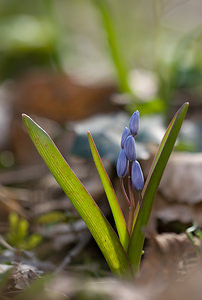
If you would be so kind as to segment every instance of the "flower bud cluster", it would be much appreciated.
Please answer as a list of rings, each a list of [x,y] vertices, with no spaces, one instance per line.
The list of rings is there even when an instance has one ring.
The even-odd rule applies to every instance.
[[[129,124],[129,128],[127,127],[124,129],[121,140],[121,149],[117,162],[117,173],[118,177],[122,178],[126,176],[128,172],[129,168],[129,162],[131,165],[131,176],[132,184],[135,190],[140,191],[143,189],[144,185],[144,179],[142,171],[139,163],[136,159],[136,154],[135,137],[138,133],[139,129],[139,111],[137,110],[138,111],[134,112],[130,119]]]

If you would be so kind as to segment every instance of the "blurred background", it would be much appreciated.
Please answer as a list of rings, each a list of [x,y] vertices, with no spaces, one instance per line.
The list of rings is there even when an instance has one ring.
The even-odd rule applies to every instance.
[[[0,172],[0,232],[9,244],[21,249],[34,250],[34,254],[42,260],[49,260],[46,266],[38,262],[39,268],[52,270],[54,263],[61,263],[60,267],[71,266],[73,259],[77,266],[83,261],[92,262],[87,253],[80,254],[89,240],[88,232],[71,205],[66,199],[40,158],[33,146],[21,121],[21,113],[27,113],[46,130],[56,142],[64,156],[106,213],[111,217],[100,182],[93,164],[86,137],[86,130],[91,131],[117,192],[119,192],[115,170],[116,159],[120,150],[120,140],[123,129],[127,125],[131,114],[138,108],[141,118],[140,133],[137,138],[137,155],[143,166],[145,177],[156,149],[172,116],[184,102],[189,101],[190,105],[187,119],[184,123],[176,149],[161,184],[149,230],[160,232],[168,231],[181,233],[194,223],[201,227],[202,195],[201,185],[202,163],[202,50],[202,2],[198,0],[153,0],[149,1],[113,0],[35,0],[34,2],[22,0],[0,0]],[[67,250],[77,247],[79,242],[81,246],[79,251],[64,263],[55,253],[62,253],[64,257]],[[101,257],[100,267],[93,265],[90,272],[95,273],[104,268]],[[4,244],[2,252],[7,262]],[[16,256],[11,250],[10,257]]]
[[[131,114],[135,109],[139,109],[142,116],[157,113],[163,115],[163,122],[167,123],[180,104],[186,101],[190,101],[190,116],[196,118],[200,115],[201,101],[201,70],[202,66],[201,47],[201,1],[165,1],[161,0],[145,1],[115,1],[111,0],[61,1],[48,0],[36,1],[33,5],[26,1],[20,1],[15,0],[5,1],[1,0],[0,23],[0,58],[1,104],[3,133],[0,144],[1,148],[8,138],[9,118],[19,119],[22,112],[48,118],[62,124],[68,121],[80,120],[96,114],[118,110]],[[199,140],[195,137],[198,123],[191,141],[187,141],[184,146],[191,150],[197,150],[201,148]],[[193,124],[186,130],[193,130]],[[16,154],[15,161],[21,160]],[[5,116],[12,112],[12,116]]]

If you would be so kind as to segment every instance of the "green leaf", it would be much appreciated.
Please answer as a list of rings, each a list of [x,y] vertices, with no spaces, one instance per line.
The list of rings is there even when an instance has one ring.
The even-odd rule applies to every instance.
[[[110,205],[117,229],[121,243],[123,246],[125,250],[127,250],[129,241],[129,235],[124,217],[118,201],[113,187],[111,182],[105,169],[100,156],[96,147],[93,139],[89,131],[88,134],[89,143],[93,157],[97,170],[99,174],[105,191]]]
[[[86,224],[97,243],[105,258],[112,272],[119,274],[129,273],[130,267],[127,256],[116,234],[89,193],[86,190],[65,160],[47,133],[29,117],[23,114],[23,120],[27,128],[31,138],[35,145],[39,153],[49,168],[51,172],[76,209],[79,213]]]
[[[105,31],[106,36],[109,47],[109,49],[114,66],[117,74],[117,78],[118,78],[121,91],[124,93],[132,94],[131,88],[130,88],[128,80],[128,68],[119,45],[116,33],[115,26],[111,10],[110,9],[108,1],[104,0],[96,0],[92,1],[94,2],[98,9],[100,13],[102,19],[103,27]]]
[[[161,179],[162,175],[167,163],[171,153],[180,130],[181,126],[186,114],[189,104],[185,103],[177,112],[169,125],[160,145],[155,156],[148,176],[142,193],[143,202],[132,234],[131,239],[129,246],[128,253],[129,259],[136,274],[138,270],[141,258],[145,235],[144,231],[149,219],[150,214],[154,198],[156,192]],[[175,174],[172,175],[175,176]]]

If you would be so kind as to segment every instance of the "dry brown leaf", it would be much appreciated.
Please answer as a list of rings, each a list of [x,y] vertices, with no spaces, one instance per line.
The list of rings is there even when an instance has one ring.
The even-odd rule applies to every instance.
[[[142,265],[140,277],[140,280],[145,283],[154,284],[164,284],[168,281],[180,279],[189,271],[199,263],[201,255],[202,244],[199,239],[195,238],[196,247],[188,237],[186,234],[165,233],[160,235],[150,237],[149,241],[149,245],[146,249],[146,253]]]
[[[17,264],[17,263],[12,266],[13,268],[12,272],[8,279],[4,288],[3,295],[1,293],[0,297],[3,296],[5,297],[10,296],[8,297],[14,296],[24,289],[28,288],[33,281],[34,280],[38,278],[43,273],[36,268],[32,266],[24,264]],[[8,298],[4,298],[2,299],[6,299]]]

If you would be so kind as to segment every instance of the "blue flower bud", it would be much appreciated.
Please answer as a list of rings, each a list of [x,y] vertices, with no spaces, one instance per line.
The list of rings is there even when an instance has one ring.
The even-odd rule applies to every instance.
[[[128,136],[126,140],[124,145],[124,149],[126,156],[128,159],[128,160],[132,161],[136,160],[136,154],[135,141],[132,135],[131,135],[129,136]]]
[[[126,127],[125,128],[122,135],[121,142],[121,146],[123,150],[125,142],[127,138],[130,134],[131,134],[129,129],[130,128]]]
[[[123,149],[120,152],[117,162],[117,167],[116,165],[117,171],[117,173],[118,177],[125,177],[125,174],[126,176],[128,170],[129,162],[127,158]]]
[[[129,128],[131,132],[131,134],[136,135],[138,134],[139,128],[139,111],[137,110],[138,111],[134,112],[130,119],[129,124]]]
[[[132,164],[131,175],[132,184],[135,190],[140,191],[143,189],[144,185],[144,179],[140,164],[139,163],[136,159]]]

